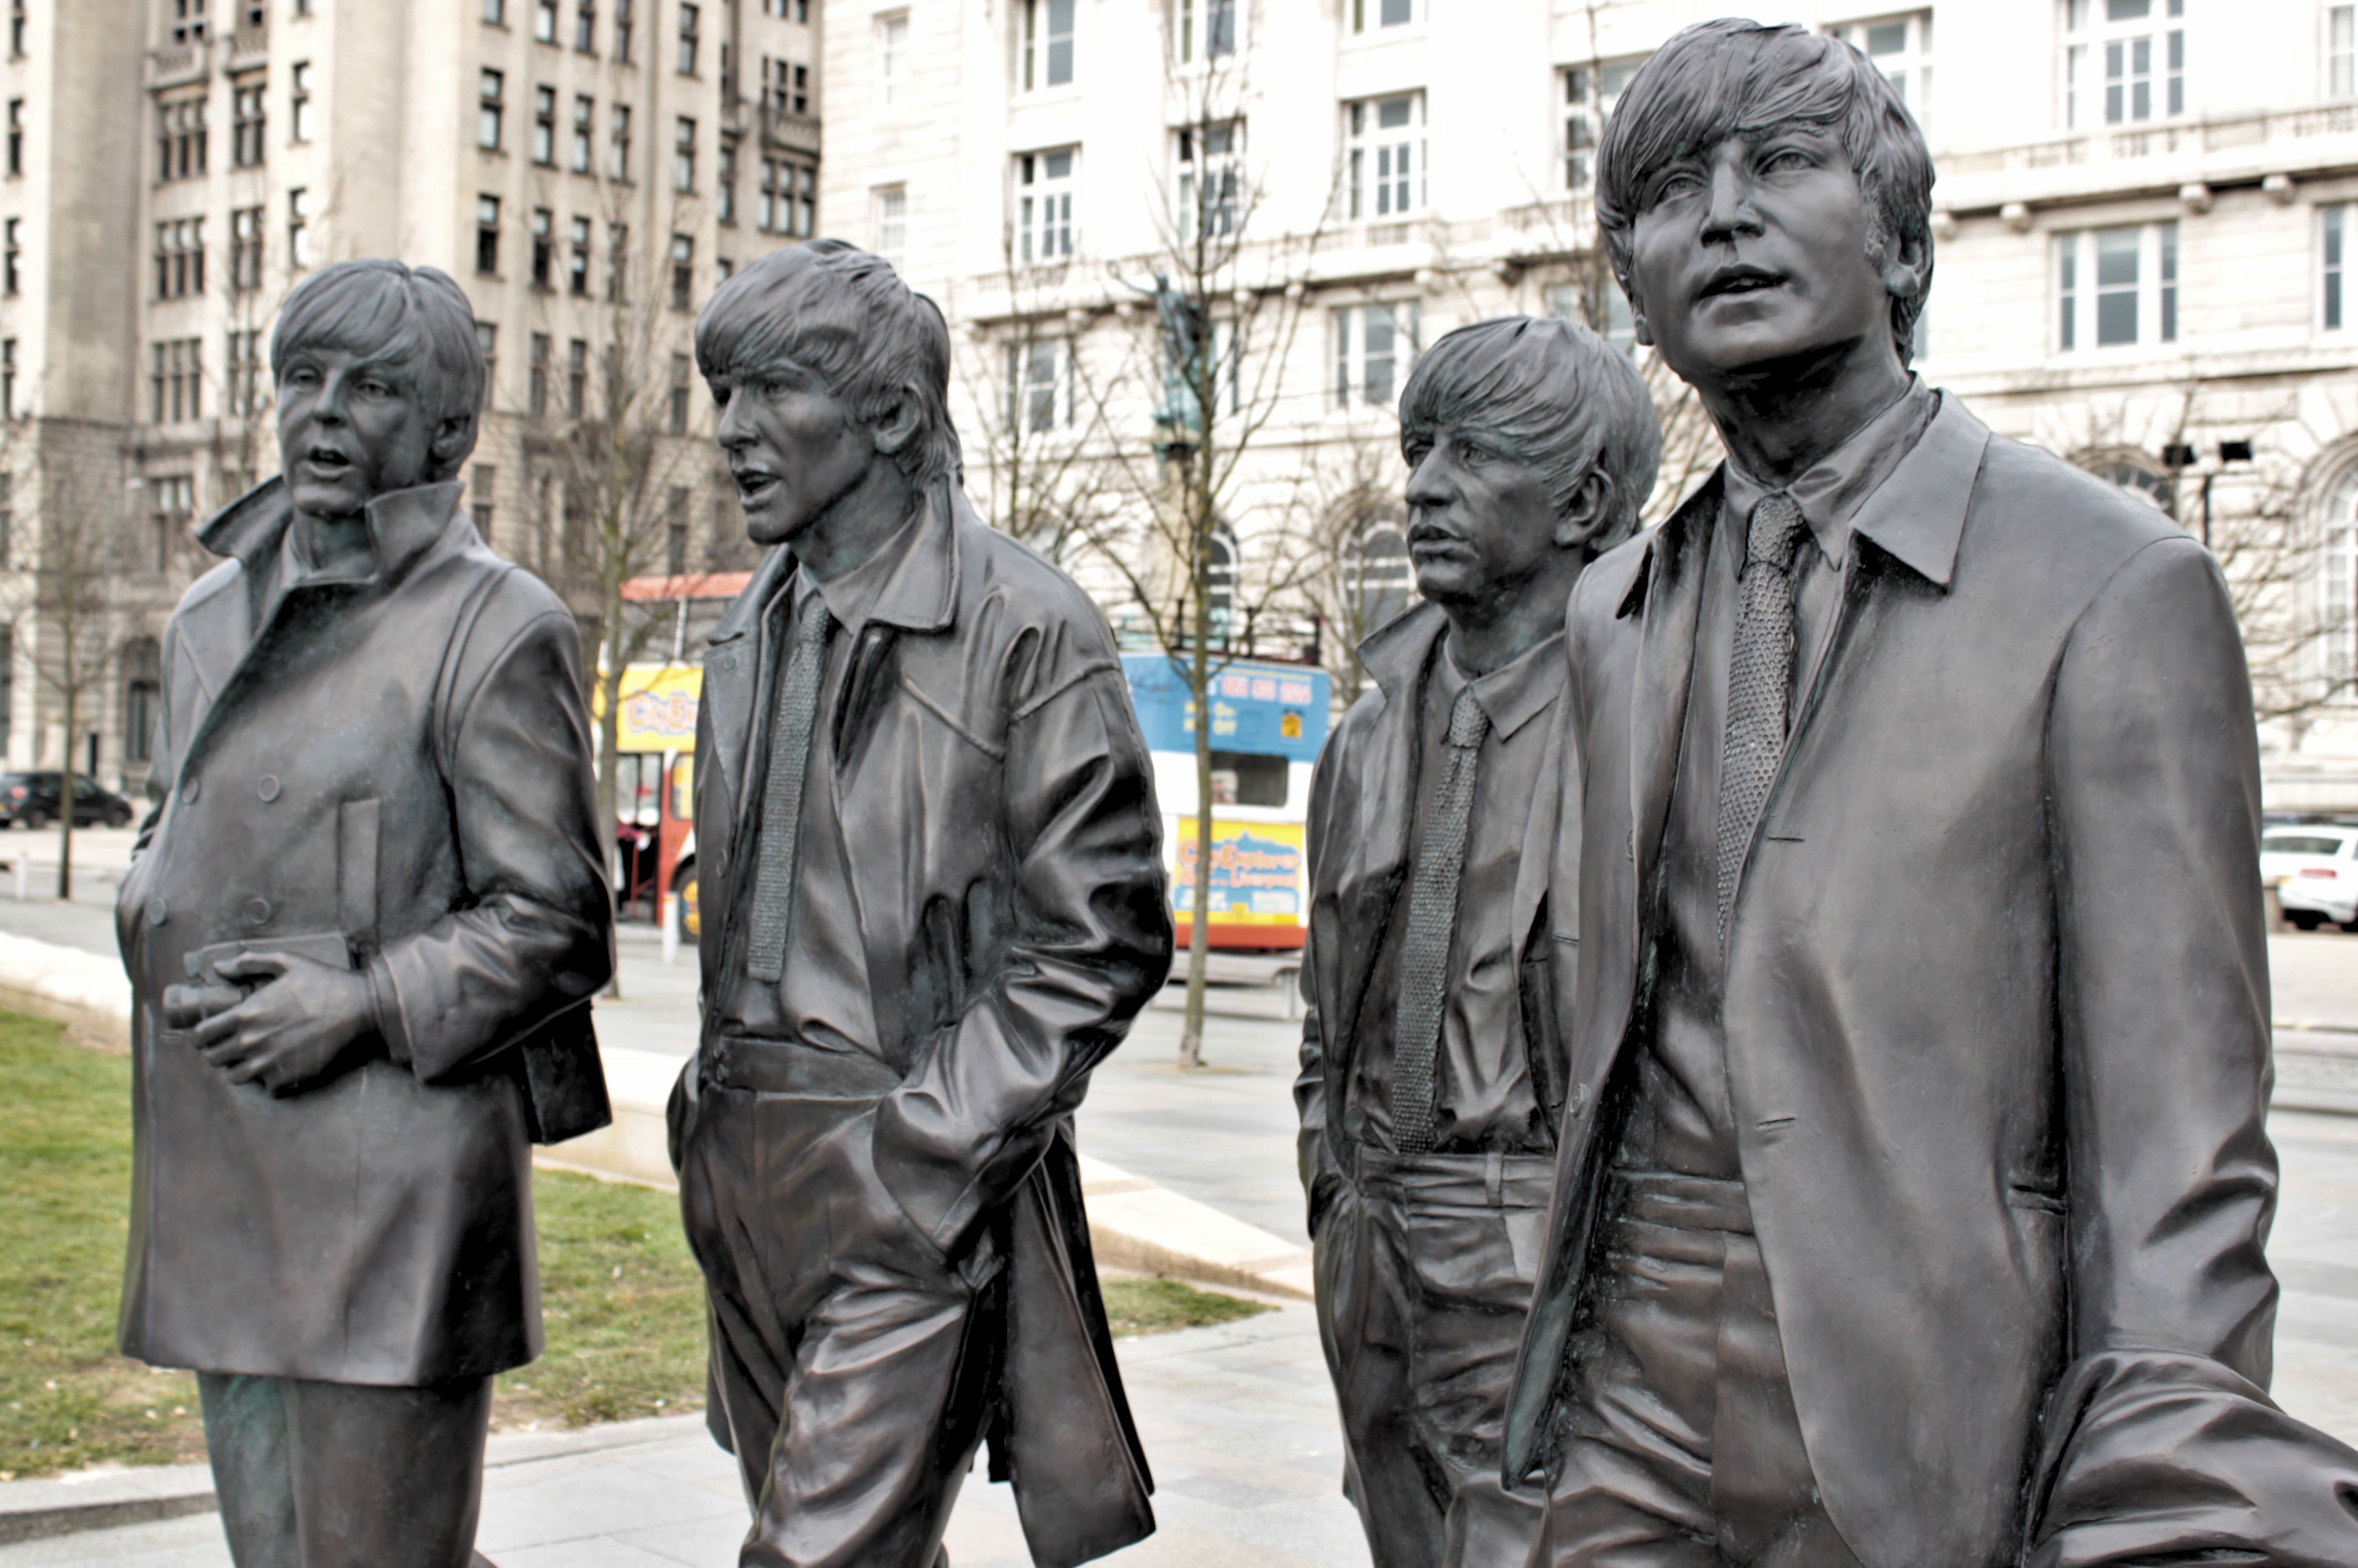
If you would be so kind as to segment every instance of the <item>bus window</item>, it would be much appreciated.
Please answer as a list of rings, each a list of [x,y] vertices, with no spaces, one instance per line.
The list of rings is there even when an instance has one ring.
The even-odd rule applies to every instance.
[[[1288,803],[1289,759],[1279,755],[1216,751],[1211,755],[1214,804],[1282,808]]]
[[[678,821],[692,822],[694,815],[694,795],[693,786],[694,761],[692,754],[675,761],[671,772],[671,801],[670,816]]]

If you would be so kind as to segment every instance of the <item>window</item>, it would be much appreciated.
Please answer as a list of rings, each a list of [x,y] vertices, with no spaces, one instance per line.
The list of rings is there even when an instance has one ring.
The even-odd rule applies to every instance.
[[[764,157],[762,167],[761,203],[756,224],[763,232],[806,238],[814,232],[816,169],[789,159]]]
[[[487,545],[492,540],[496,483],[496,469],[493,465],[475,464],[467,487],[467,511],[480,535]]]
[[[17,340],[11,338],[0,341],[0,418],[15,420],[18,414],[15,398],[17,362]]]
[[[716,287],[728,281],[734,276],[737,265],[733,259],[725,255],[715,258]]]
[[[718,222],[733,224],[736,221],[736,186],[738,168],[738,148],[734,140],[723,140],[719,146],[716,178],[716,214]]]
[[[1049,152],[1021,155],[1017,159],[1019,260],[1025,263],[1046,263],[1068,260],[1073,253],[1072,195],[1076,149],[1067,148]]]
[[[691,308],[694,290],[694,242],[691,236],[675,233],[672,237],[670,250],[670,299],[672,308],[684,311]]]
[[[9,218],[5,222],[5,256],[0,256],[0,293],[7,297],[17,297],[21,288],[21,251],[20,219]]]
[[[2323,330],[2341,330],[2346,324],[2347,297],[2346,289],[2348,246],[2350,234],[2349,208],[2341,205],[2319,208],[2320,280],[2320,321]],[[14,220],[10,225],[13,244]],[[9,292],[14,293],[13,280]]]
[[[545,416],[547,411],[548,385],[552,343],[549,334],[536,332],[530,335],[529,342],[527,410],[532,416]]]
[[[266,81],[259,75],[233,81],[233,166],[241,168],[261,167],[266,158]]]
[[[1627,355],[1636,348],[1635,318],[1617,281],[1607,273],[1603,273],[1589,284],[1562,284],[1548,289],[1548,314],[1555,319],[1580,323],[1596,332],[1610,346]]]
[[[685,193],[693,193],[696,185],[697,123],[694,118],[682,116],[676,119],[675,143],[675,190]]]
[[[293,188],[288,192],[288,259],[291,269],[301,270],[311,265],[309,222],[312,212],[307,188]]]
[[[207,0],[172,0],[173,24],[171,29],[171,41],[177,45],[202,42],[209,35],[209,24],[207,18]]]
[[[573,46],[576,51],[587,54],[594,53],[595,8],[590,0],[578,0]]]
[[[481,21],[488,26],[505,27],[505,0],[481,0]]]
[[[1075,420],[1071,346],[1062,340],[1049,339],[1006,345],[1010,430],[1044,433],[1059,425],[1070,426]]]
[[[1182,128],[1176,133],[1178,176],[1176,211],[1181,226],[1193,222],[1205,237],[1233,234],[1239,222],[1238,206],[1242,194],[1241,160],[1242,122],[1233,121]]]
[[[2106,124],[2133,124],[2186,113],[2184,31],[2180,25],[2185,0],[2063,0],[2066,27],[2063,92],[2066,127],[2082,128],[2101,121]]]
[[[2336,5],[2326,7],[2325,91],[2330,97],[2343,98],[2358,95],[2358,5]]]
[[[1928,10],[1853,23],[1829,29],[1833,36],[1856,48],[1887,79],[1920,124],[1929,124],[1931,84],[1931,13]]]
[[[534,89],[534,124],[531,157],[535,165],[553,166],[557,95],[553,88],[542,86]]]
[[[1402,527],[1397,521],[1386,520],[1368,524],[1357,542],[1352,563],[1351,607],[1358,622],[1355,631],[1362,639],[1409,609],[1416,595],[1412,561]]]
[[[2066,351],[2088,346],[2104,348],[2173,342],[2178,339],[2178,225],[2174,222],[2058,233],[2054,242],[2058,313],[2057,349]]]
[[[313,138],[312,101],[312,68],[308,61],[297,61],[291,67],[290,117],[290,140],[297,144],[309,143]]]
[[[633,0],[614,0],[613,29],[613,58],[617,63],[631,64],[633,27]]]
[[[1424,205],[1423,155],[1423,103],[1422,93],[1408,93],[1378,100],[1355,102],[1347,106],[1349,217],[1398,217]]]
[[[689,535],[687,515],[690,492],[686,487],[672,487],[667,491],[665,509],[666,542],[666,571],[676,578],[685,573]]]
[[[169,181],[204,175],[207,163],[207,101],[200,94],[160,101],[157,106],[159,121],[159,180]],[[13,118],[16,106],[12,104],[12,147],[15,136]],[[18,172],[12,160],[11,173]]]
[[[1347,408],[1356,402],[1390,408],[1417,351],[1421,306],[1412,301],[1343,308],[1333,311],[1336,373],[1336,407]]]
[[[476,219],[475,269],[479,274],[494,276],[498,273],[500,230],[500,199],[492,195],[479,195]]]
[[[152,344],[151,398],[153,423],[178,422],[201,418],[201,362],[200,339],[183,339]]]
[[[483,408],[488,409],[493,406],[497,360],[497,329],[494,323],[478,321],[475,326],[478,348],[484,362],[484,380]],[[487,498],[489,488],[486,484],[485,492]]]
[[[24,99],[18,98],[8,101],[6,114],[6,172],[8,177],[14,178],[22,176],[24,157]]]
[[[244,418],[261,411],[267,405],[263,394],[264,333],[259,330],[232,330],[226,334],[224,399],[228,414]]]
[[[232,245],[230,283],[233,293],[245,294],[261,288],[263,280],[265,210],[256,206],[233,210],[230,215]]]
[[[608,178],[613,181],[630,182],[630,159],[632,137],[632,110],[629,105],[617,103],[611,107],[611,125]]]
[[[535,0],[534,37],[538,42],[554,43],[557,38],[558,21],[557,0]]]
[[[156,299],[174,299],[202,295],[205,287],[204,276],[205,250],[202,218],[162,222],[156,225]]]
[[[1415,0],[1348,0],[1351,30],[1355,35],[1368,32],[1371,24],[1379,29],[1405,26],[1415,20]]]
[[[692,4],[682,4],[679,9],[677,41],[677,70],[679,74],[692,76],[697,73],[699,38],[699,6]]]
[[[154,569],[159,573],[168,570],[176,549],[187,535],[194,506],[193,481],[188,475],[150,478],[146,487],[151,497],[151,530],[154,545]],[[146,717],[146,725],[152,738],[154,718],[152,708]],[[150,699],[156,687],[149,687]],[[126,730],[133,728],[126,720]]]
[[[675,353],[670,356],[670,376],[667,397],[667,431],[675,436],[686,435],[687,428],[692,384],[692,360],[686,353]]]
[[[553,214],[549,209],[535,208],[531,213],[532,255],[532,281],[535,287],[546,291],[552,287],[551,275],[553,264]]]
[[[623,222],[609,222],[608,272],[605,297],[608,302],[620,303],[626,301],[628,291],[629,249],[629,227]]]
[[[1074,73],[1074,41],[1076,0],[1022,0],[1021,46],[1020,90],[1027,92],[1072,83]]]
[[[807,65],[798,63],[793,66],[790,100],[791,112],[798,115],[807,114],[809,106],[809,69]]]
[[[2322,520],[2320,631],[2323,674],[2340,696],[2347,696],[2353,679],[2358,679],[2358,638],[2353,638],[2353,628],[2358,628],[2358,470],[2342,475],[2330,492]]]
[[[9,52],[12,59],[24,59],[27,54],[27,38],[28,25],[27,0],[10,0],[9,38]]]
[[[1229,626],[1233,618],[1236,567],[1239,552],[1233,533],[1225,526],[1217,526],[1208,541],[1206,602],[1212,624],[1211,636],[1216,645],[1228,646]]]
[[[503,72],[485,68],[481,73],[479,91],[479,109],[477,144],[480,148],[496,151],[501,149],[503,143]]]
[[[577,297],[589,297],[592,222],[587,218],[576,217],[569,222],[568,293]]]
[[[565,392],[565,411],[568,417],[579,419],[584,414],[589,359],[589,344],[584,339],[568,340]]]
[[[874,252],[898,269],[903,265],[903,254],[905,244],[906,195],[904,186],[877,188],[873,192],[872,225],[875,238]]]
[[[571,131],[569,166],[572,172],[588,173],[591,171],[594,112],[594,99],[589,96],[576,94]]]
[[[1181,64],[1206,61],[1235,54],[1237,48],[1238,0],[1176,0],[1174,16],[1175,52]]]
[[[906,12],[895,12],[878,16],[875,21],[880,102],[888,106],[901,103],[905,91],[903,79],[909,34],[909,19]]]
[[[1643,59],[1639,58],[1574,67],[1562,70],[1563,122],[1561,153],[1563,158],[1565,190],[1583,193],[1592,188],[1595,173],[1595,155],[1605,122]]]
[[[248,0],[243,8],[243,27],[248,30],[256,30],[267,27],[267,0]],[[295,0],[295,15],[308,15],[308,0]]]

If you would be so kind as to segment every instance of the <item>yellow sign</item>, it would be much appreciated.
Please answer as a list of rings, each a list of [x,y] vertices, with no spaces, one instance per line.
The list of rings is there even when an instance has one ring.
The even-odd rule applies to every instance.
[[[1210,902],[1212,925],[1298,926],[1303,919],[1301,887],[1304,862],[1304,827],[1299,823],[1238,822],[1214,817]],[[1174,914],[1192,914],[1197,860],[1196,827],[1194,817],[1180,816],[1170,852]]]
[[[682,665],[635,665],[626,667],[621,686],[618,750],[623,753],[691,751],[694,747],[701,669]]]

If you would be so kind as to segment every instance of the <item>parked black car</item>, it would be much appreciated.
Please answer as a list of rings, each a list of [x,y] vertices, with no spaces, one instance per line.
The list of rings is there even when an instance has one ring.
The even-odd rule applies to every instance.
[[[59,819],[63,774],[56,771],[0,773],[0,828],[21,825],[28,828],[41,828]],[[104,789],[87,777],[76,775],[74,817],[76,826],[103,825],[119,827],[132,823],[135,812],[131,801]]]

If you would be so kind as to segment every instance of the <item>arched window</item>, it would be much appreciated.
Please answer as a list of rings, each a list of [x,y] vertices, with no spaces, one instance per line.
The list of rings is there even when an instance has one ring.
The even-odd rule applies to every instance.
[[[124,689],[123,754],[134,765],[146,765],[154,760],[154,739],[160,713],[160,657],[158,645],[153,638],[140,638],[127,646],[123,654]]]
[[[1368,524],[1357,540],[1352,568],[1352,609],[1356,618],[1355,633],[1361,638],[1378,630],[1409,608],[1415,597],[1413,569],[1403,529],[1397,522],[1386,519]]]
[[[2328,492],[2320,533],[2320,622],[2323,671],[2330,691],[2346,693],[2358,672],[2358,647],[2353,647],[2353,626],[2358,624],[2358,468],[2353,468],[2336,480]]]
[[[2087,467],[2099,477],[2145,500],[2165,513],[2174,514],[2172,484],[2167,475],[2145,463],[2125,455],[2107,454],[2090,461]]]

